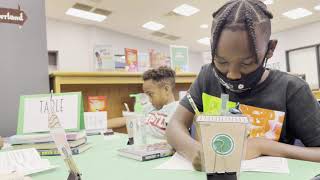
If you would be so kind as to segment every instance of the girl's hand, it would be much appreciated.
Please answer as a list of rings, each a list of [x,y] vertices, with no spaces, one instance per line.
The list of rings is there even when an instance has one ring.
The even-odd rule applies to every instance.
[[[262,146],[264,142],[267,139],[261,138],[249,138],[247,142],[246,157],[247,161],[249,159],[253,159],[261,156],[262,154]]]

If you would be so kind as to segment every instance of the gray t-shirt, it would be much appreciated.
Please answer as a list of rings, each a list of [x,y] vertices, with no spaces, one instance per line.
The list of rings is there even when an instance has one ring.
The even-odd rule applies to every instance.
[[[223,88],[214,74],[214,70],[211,64],[207,64],[202,67],[201,71],[189,90],[190,93],[198,108],[201,112],[203,111],[202,96],[202,92],[216,97],[220,97],[221,93],[228,93],[229,95],[230,101],[261,108],[285,112],[285,117],[279,141],[288,144],[293,144],[295,139],[299,139],[303,142],[305,146],[314,147],[320,147],[320,106],[314,97],[307,83],[298,77],[276,70],[270,70],[269,75],[265,81],[258,85],[248,93],[244,95],[240,95],[229,91]],[[187,98],[185,96],[179,103],[193,113],[194,112]]]

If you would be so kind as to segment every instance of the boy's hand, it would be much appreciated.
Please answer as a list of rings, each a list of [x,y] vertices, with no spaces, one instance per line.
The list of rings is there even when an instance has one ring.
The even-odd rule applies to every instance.
[[[201,171],[202,170],[201,159],[201,149],[200,144],[197,144],[193,147],[195,147],[194,150],[193,156],[191,157],[192,161],[192,164],[194,168],[198,171]]]
[[[2,138],[1,137],[0,135],[0,148],[1,150],[4,144],[4,142]]]
[[[247,145],[246,154],[246,158],[244,159],[253,159],[261,156],[262,154],[262,145],[266,139],[262,138],[248,138]]]

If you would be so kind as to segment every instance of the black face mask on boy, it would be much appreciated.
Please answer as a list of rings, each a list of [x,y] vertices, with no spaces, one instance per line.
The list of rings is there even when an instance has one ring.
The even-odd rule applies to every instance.
[[[241,79],[237,80],[231,80],[226,77],[226,75],[222,74],[216,67],[214,63],[212,63],[215,71],[215,75],[219,80],[220,84],[224,86],[227,89],[235,93],[242,93],[252,89],[258,84],[260,80],[266,69],[265,68],[267,60],[266,58],[267,52],[268,54],[269,46],[264,57],[262,64],[254,71],[250,73],[245,75],[241,75]]]

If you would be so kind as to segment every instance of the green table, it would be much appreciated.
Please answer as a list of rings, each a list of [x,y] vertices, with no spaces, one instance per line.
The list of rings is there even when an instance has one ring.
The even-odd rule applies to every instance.
[[[121,180],[172,180],[176,179],[191,180],[206,180],[205,173],[188,171],[162,170],[156,170],[155,167],[168,160],[168,158],[159,159],[150,161],[142,162],[137,161],[125,158],[117,155],[117,149],[124,147],[127,140],[126,136],[121,134],[116,134],[113,138],[106,140],[101,136],[92,136],[88,138],[89,143],[90,143],[94,146],[87,151],[79,155],[73,156],[79,168],[83,175],[84,180],[112,179]],[[320,172],[320,164],[316,163],[293,160],[288,160],[289,164],[290,174],[255,173],[244,172],[240,174],[240,179],[243,180],[301,180],[308,180]],[[56,169],[32,175],[33,180],[67,180],[67,169],[62,159],[58,156],[53,157],[43,157],[50,160],[53,165],[60,165]]]

